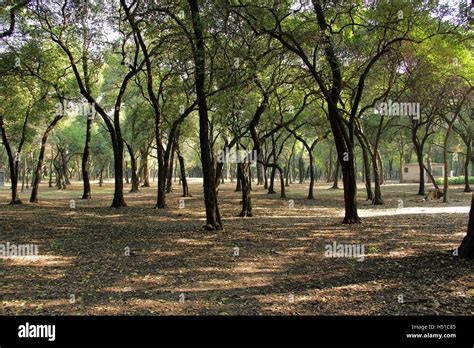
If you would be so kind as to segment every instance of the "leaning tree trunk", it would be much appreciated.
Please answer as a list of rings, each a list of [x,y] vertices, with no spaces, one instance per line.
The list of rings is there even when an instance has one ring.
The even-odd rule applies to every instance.
[[[437,191],[439,188],[438,184],[437,184],[435,179],[431,172],[430,168],[428,168],[424,163],[423,166],[425,172],[426,172],[429,177],[431,182]]]
[[[177,145],[177,155],[179,163],[180,170],[181,182],[183,192],[182,197],[191,197],[191,193],[190,195],[186,177],[185,164],[183,156],[181,155],[179,151],[179,147]]]
[[[17,162],[18,157],[14,157],[11,148],[9,141],[6,135],[2,116],[0,116],[0,128],[2,136],[2,141],[7,153],[10,171],[11,189],[11,198],[10,205],[22,204],[21,200],[18,193],[18,160]]]
[[[365,185],[367,194],[367,200],[372,201],[374,198],[371,186],[371,178],[370,165],[370,161],[367,149],[366,149],[365,145],[360,142],[361,147],[363,156],[364,170]]]
[[[467,233],[458,249],[458,256],[462,258],[466,258],[473,259],[474,257],[474,193],[472,193],[471,203],[471,207],[469,215],[469,219]]]
[[[48,137],[50,133],[54,128],[58,122],[63,116],[56,116],[54,120],[50,123],[43,135],[41,143],[40,151],[36,168],[34,174],[34,181],[32,187],[32,191],[30,197],[30,203],[38,203],[38,194],[39,186],[41,178],[41,170],[43,166],[44,157],[46,149],[46,145]],[[51,161],[49,174],[50,178],[49,183],[49,187],[52,187],[52,163]],[[52,153],[51,156],[53,156],[53,150],[51,149]]]
[[[174,156],[176,145],[175,141],[173,141],[173,144],[170,144],[171,148],[170,158],[169,159],[167,171],[166,186],[166,193],[171,193],[172,191],[172,178],[174,167]]]

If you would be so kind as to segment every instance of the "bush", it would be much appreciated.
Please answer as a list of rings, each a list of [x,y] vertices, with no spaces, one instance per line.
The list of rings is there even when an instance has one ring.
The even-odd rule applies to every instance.
[[[448,179],[448,184],[451,185],[463,185],[464,183],[464,176],[460,176],[456,177],[452,177]],[[438,185],[442,185],[444,183],[444,179],[442,178],[439,178],[435,180]],[[469,180],[469,184],[474,184],[474,176],[470,176],[468,182]]]

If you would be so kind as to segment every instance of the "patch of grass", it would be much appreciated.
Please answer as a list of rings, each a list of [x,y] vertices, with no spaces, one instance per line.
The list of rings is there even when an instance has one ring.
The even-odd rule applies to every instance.
[[[460,185],[464,184],[464,176],[460,176],[456,177],[452,177],[448,179],[448,184],[451,185]],[[438,185],[442,185],[444,183],[444,179],[442,178],[439,178],[435,180]],[[469,184],[474,184],[474,176],[470,176],[468,180],[469,182]]]

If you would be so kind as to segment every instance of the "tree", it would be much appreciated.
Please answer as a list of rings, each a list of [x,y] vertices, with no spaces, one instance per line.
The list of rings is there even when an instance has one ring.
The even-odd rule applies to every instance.
[[[467,233],[457,251],[459,257],[463,258],[467,258],[474,259],[474,193],[472,193],[470,213],[469,214],[469,219]]]
[[[217,199],[217,193],[215,188],[216,182],[216,178],[212,158],[209,136],[209,129],[208,124],[209,120],[207,102],[205,89],[206,71],[204,38],[199,6],[197,0],[188,0],[189,7],[191,12],[194,35],[192,46],[193,57],[195,68],[195,85],[199,116],[199,133],[204,186],[204,195],[206,211],[206,229],[210,230],[217,229],[222,229],[222,224]]]

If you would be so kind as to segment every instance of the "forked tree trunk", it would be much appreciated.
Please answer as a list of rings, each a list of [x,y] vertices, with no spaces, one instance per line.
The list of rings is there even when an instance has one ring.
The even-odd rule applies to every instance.
[[[64,116],[60,115],[54,118],[47,128],[43,135],[41,143],[40,152],[38,158],[37,166],[36,166],[34,174],[34,181],[32,187],[32,191],[30,197],[30,203],[38,203],[38,194],[39,186],[41,178],[41,170],[43,166],[44,157],[46,149],[46,145],[48,137],[50,133],[54,128],[59,121]],[[51,160],[49,174],[50,178],[49,183],[49,187],[52,187],[52,163],[53,157]],[[53,151],[51,148],[51,156],[53,156]]]

